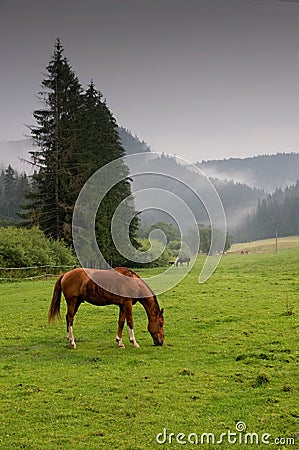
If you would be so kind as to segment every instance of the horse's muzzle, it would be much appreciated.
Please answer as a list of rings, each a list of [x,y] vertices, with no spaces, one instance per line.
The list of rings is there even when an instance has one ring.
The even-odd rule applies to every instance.
[[[163,345],[163,341],[161,340],[156,340],[154,343],[155,346],[162,346]]]

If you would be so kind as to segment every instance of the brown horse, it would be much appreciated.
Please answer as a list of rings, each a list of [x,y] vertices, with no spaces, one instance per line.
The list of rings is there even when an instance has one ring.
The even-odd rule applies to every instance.
[[[74,317],[81,303],[87,302],[97,306],[102,306],[112,304],[118,305],[120,309],[119,314],[118,329],[116,340],[120,348],[124,348],[122,337],[122,333],[125,321],[126,319],[129,330],[130,341],[134,347],[139,347],[134,335],[132,311],[132,306],[138,301],[142,304],[146,311],[148,318],[148,329],[155,345],[163,345],[164,339],[164,325],[163,308],[161,311],[155,295],[148,285],[134,272],[124,267],[120,267],[113,270],[101,270],[77,268],[70,271],[59,277],[55,284],[53,296],[49,311],[49,322],[53,321],[55,317],[60,315],[61,292],[63,292],[67,305],[66,323],[67,325],[67,338],[73,347],[76,348],[73,332],[73,325]]]

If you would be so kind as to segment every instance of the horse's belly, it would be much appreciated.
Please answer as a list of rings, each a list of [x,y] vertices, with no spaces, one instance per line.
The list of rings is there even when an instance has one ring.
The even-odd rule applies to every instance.
[[[89,298],[85,300],[91,304],[97,306],[104,306],[112,304],[108,299],[98,298]]]

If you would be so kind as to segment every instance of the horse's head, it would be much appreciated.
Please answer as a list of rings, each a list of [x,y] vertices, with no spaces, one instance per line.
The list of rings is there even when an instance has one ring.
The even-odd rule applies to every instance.
[[[155,321],[151,321],[148,326],[148,329],[152,337],[155,346],[162,346],[164,341],[164,319],[163,315],[164,309],[162,309],[159,313],[157,318]]]

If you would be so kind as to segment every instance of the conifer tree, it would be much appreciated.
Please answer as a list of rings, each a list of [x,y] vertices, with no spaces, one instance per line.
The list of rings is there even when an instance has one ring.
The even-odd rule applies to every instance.
[[[32,160],[38,169],[33,176],[34,188],[29,195],[29,202],[26,207],[27,211],[25,217],[30,218],[33,211],[41,228],[49,235],[57,239],[68,236],[69,225],[67,221],[70,206],[65,202],[66,178],[71,168],[68,164],[72,158],[71,154],[76,146],[75,141],[77,136],[76,121],[82,101],[81,96],[82,89],[77,77],[71,68],[67,60],[63,55],[63,48],[59,39],[56,40],[54,51],[54,55],[47,68],[47,78],[42,81],[43,90],[39,93],[39,97],[45,108],[34,111],[33,115],[38,125],[31,128],[32,138],[38,149],[31,152]]]
[[[96,90],[92,81],[84,92],[75,73],[63,55],[63,48],[58,38],[54,48],[54,54],[47,68],[47,78],[42,81],[43,90],[39,95],[44,107],[35,111],[33,115],[38,125],[30,129],[37,149],[31,152],[32,159],[37,168],[33,176],[32,188],[29,194],[29,203],[25,207],[27,211],[24,216],[33,224],[38,224],[46,234],[56,239],[64,238],[68,243],[72,242],[71,228],[74,205],[82,187],[92,174],[107,163],[124,156],[125,152],[121,144],[117,131],[117,124],[106,103],[102,98],[102,94]],[[118,166],[123,180],[114,187],[101,204],[96,221],[96,234],[102,253],[107,260],[114,264],[121,264],[125,262],[114,247],[110,231],[111,219],[116,208],[123,200],[131,195],[128,169],[123,162]],[[135,218],[130,225],[130,238],[133,245],[138,246],[135,238],[139,221]],[[126,201],[126,207],[128,212],[135,212],[132,202]],[[124,224],[119,225],[125,230]]]
[[[97,170],[111,161],[121,158],[126,154],[120,142],[116,122],[100,92],[96,90],[93,81],[91,81],[84,95],[84,105],[82,109],[82,120],[83,120],[81,137],[83,141],[84,149],[80,166],[86,168],[83,177],[85,181]],[[120,203],[131,195],[131,188],[128,180],[129,172],[125,164],[119,161],[118,166],[118,174],[122,179],[105,197],[101,203],[96,220],[96,233],[97,241],[102,253],[106,260],[115,265],[119,265],[127,262],[119,254],[114,245],[110,230],[112,218],[115,210]],[[125,217],[131,216],[134,211],[134,206],[128,199],[125,203],[123,213],[123,221],[118,222],[118,234],[126,233],[126,221]],[[130,239],[134,247],[138,247],[136,235],[139,222],[137,218],[133,218],[129,228],[130,232]]]

